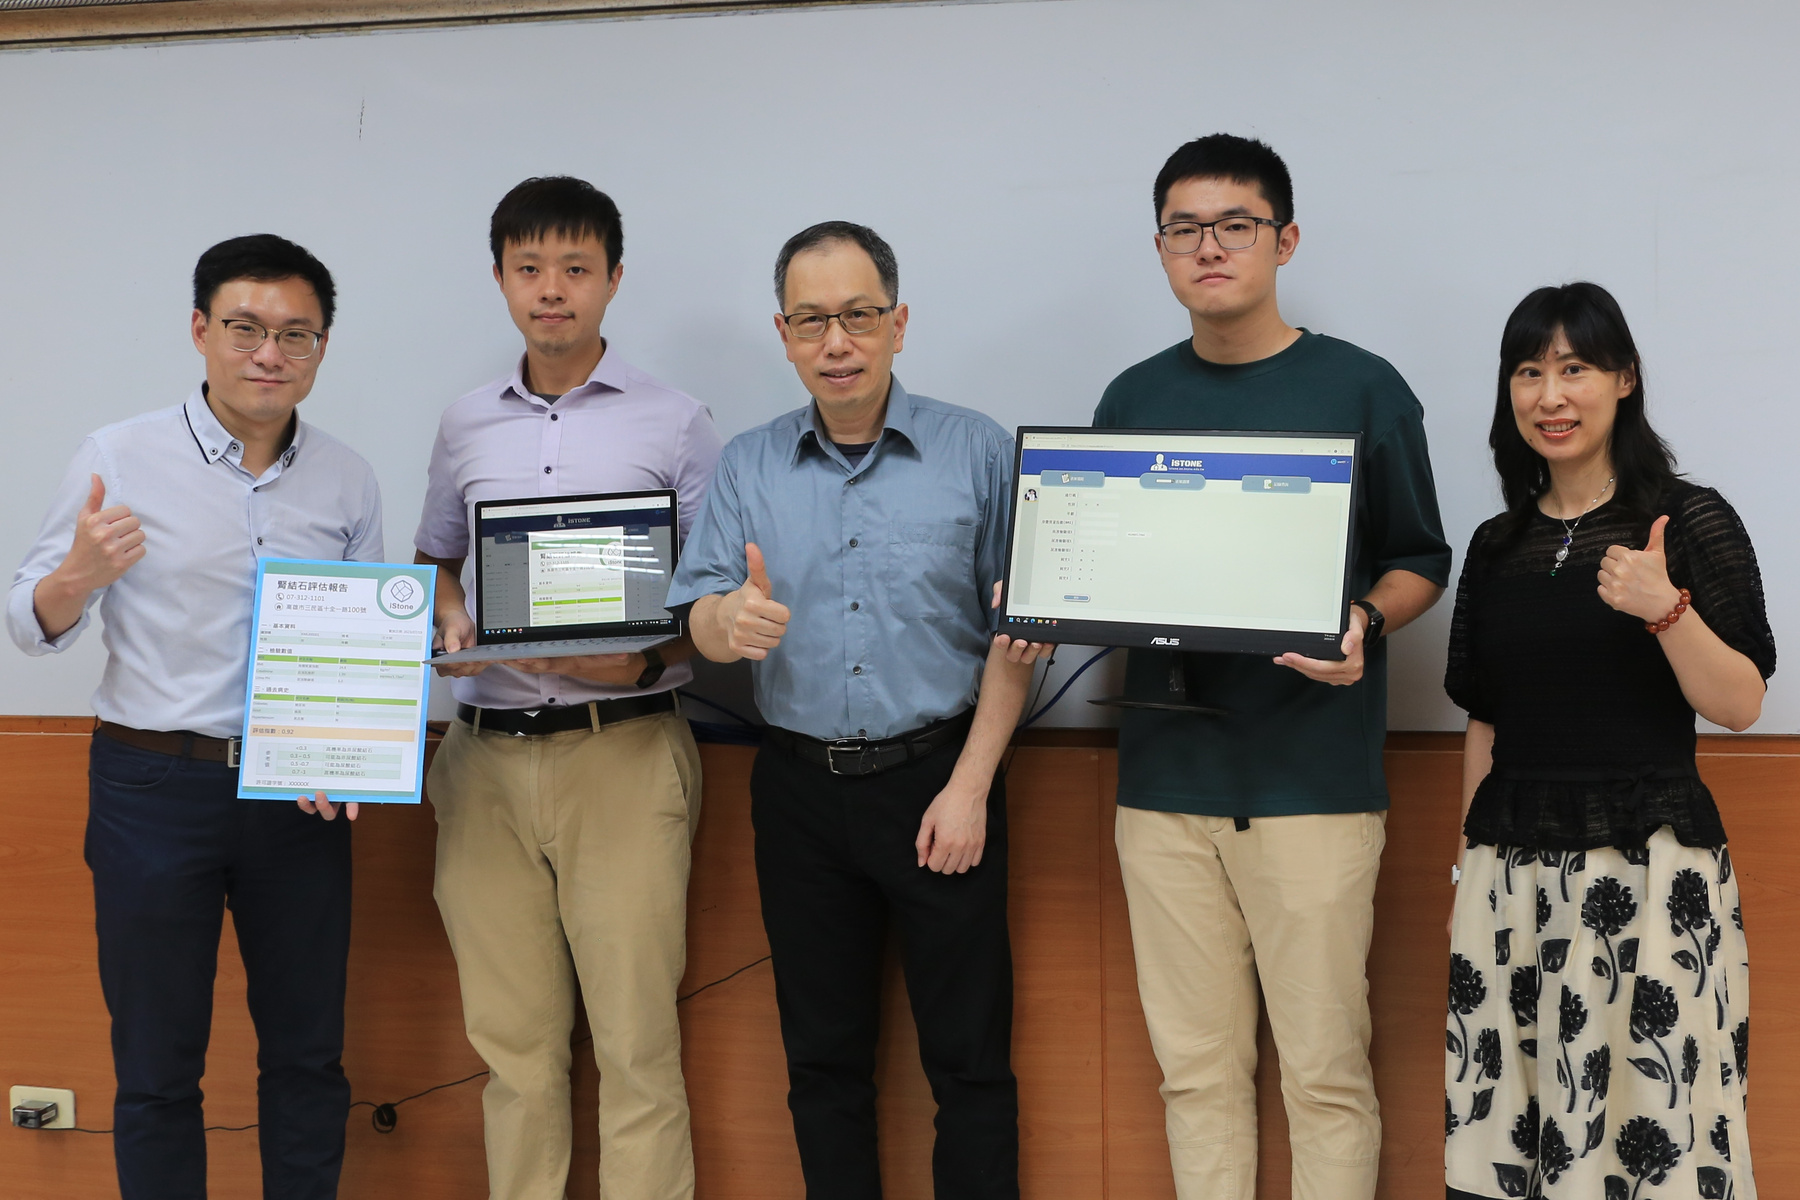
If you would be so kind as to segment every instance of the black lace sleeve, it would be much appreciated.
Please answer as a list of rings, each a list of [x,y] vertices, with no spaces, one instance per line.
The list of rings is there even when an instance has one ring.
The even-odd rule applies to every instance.
[[[1492,723],[1491,710],[1481,688],[1472,632],[1472,607],[1479,589],[1484,543],[1493,523],[1489,522],[1477,529],[1468,546],[1457,588],[1452,619],[1444,686],[1452,702],[1466,711],[1472,719]]]
[[[1750,659],[1766,680],[1776,667],[1776,649],[1766,610],[1762,581],[1753,546],[1738,514],[1715,489],[1687,485],[1676,494],[1667,539],[1671,582],[1692,592],[1692,607],[1724,642]]]

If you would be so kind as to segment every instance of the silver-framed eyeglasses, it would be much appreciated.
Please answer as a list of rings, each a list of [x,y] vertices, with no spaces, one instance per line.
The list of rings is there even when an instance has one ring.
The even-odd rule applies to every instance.
[[[803,339],[816,339],[824,336],[832,320],[836,319],[847,334],[858,335],[874,332],[879,326],[884,315],[895,311],[897,305],[863,306],[830,314],[803,312],[782,314],[782,319],[793,336]]]
[[[296,327],[272,330],[257,322],[241,318],[221,318],[220,322],[227,344],[237,351],[249,353],[258,349],[266,339],[273,336],[276,346],[285,357],[294,360],[306,360],[315,354],[324,336],[322,332]]]
[[[1230,251],[1249,249],[1255,244],[1262,226],[1279,229],[1286,223],[1266,218],[1239,215],[1219,219],[1211,222],[1177,221],[1158,226],[1163,246],[1169,254],[1180,255],[1192,254],[1200,248],[1207,230],[1211,230],[1220,249]]]

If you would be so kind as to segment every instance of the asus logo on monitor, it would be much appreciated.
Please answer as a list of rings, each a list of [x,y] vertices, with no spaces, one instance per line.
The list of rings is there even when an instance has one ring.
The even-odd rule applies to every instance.
[[[1158,636],[1151,639],[1152,646],[1180,646],[1180,638],[1162,637]]]

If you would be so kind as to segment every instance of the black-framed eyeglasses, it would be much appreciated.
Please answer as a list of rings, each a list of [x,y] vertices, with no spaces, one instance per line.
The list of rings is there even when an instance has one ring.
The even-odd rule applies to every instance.
[[[284,356],[293,360],[304,360],[314,355],[325,335],[321,332],[295,327],[272,330],[257,322],[240,318],[222,318],[220,322],[227,344],[237,351],[249,353],[258,349],[266,339],[273,335],[277,347]]]
[[[896,310],[897,305],[863,306],[835,313],[800,313],[782,314],[782,320],[795,337],[811,340],[824,336],[831,321],[835,318],[847,334],[856,335],[871,333],[879,327],[882,317]]]
[[[1211,230],[1221,250],[1232,251],[1248,249],[1255,244],[1262,226],[1279,229],[1287,223],[1265,218],[1241,215],[1222,218],[1211,222],[1177,221],[1158,226],[1164,249],[1175,256],[1193,253],[1200,248],[1207,230]]]

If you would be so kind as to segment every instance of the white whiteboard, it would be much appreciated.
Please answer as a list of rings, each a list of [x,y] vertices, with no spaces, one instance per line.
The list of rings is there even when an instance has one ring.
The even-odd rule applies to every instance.
[[[1281,280],[1287,318],[1387,356],[1424,401],[1447,530],[1457,549],[1499,504],[1485,445],[1499,329],[1512,304],[1535,285],[1591,277],[1619,295],[1645,353],[1653,417],[1695,478],[1718,485],[1741,511],[1760,551],[1778,643],[1800,655],[1800,577],[1791,530],[1800,404],[1792,385],[1800,197],[1800,11],[1791,5],[1605,3],[1200,5],[1129,0],[1061,0],[531,24],[343,36],[0,52],[0,562],[11,576],[75,445],[91,427],[182,399],[201,376],[186,334],[193,259],[219,238],[269,229],[307,244],[336,274],[342,295],[330,356],[303,414],[366,454],[385,488],[389,555],[408,558],[434,422],[447,401],[510,368],[518,343],[490,277],[485,222],[499,195],[527,174],[578,173],[614,195],[626,215],[626,279],[606,325],[618,353],[704,400],[729,436],[803,399],[770,327],[772,256],[786,236],[819,219],[868,222],[895,245],[914,322],[898,370],[910,389],[989,411],[1001,424],[1083,422],[1114,373],[1187,335],[1151,248],[1150,182],[1165,156],[1185,138],[1221,129],[1267,137],[1294,171],[1302,246]],[[81,713],[98,676],[102,647],[92,631],[72,653],[38,661],[0,650],[0,713]],[[1393,642],[1392,727],[1461,727],[1440,686],[1449,600]],[[1800,671],[1793,661],[1775,680],[1758,732],[1800,732]],[[1104,719],[1080,700],[1095,670],[1049,723]],[[248,116],[264,133],[237,140],[225,131]]]

